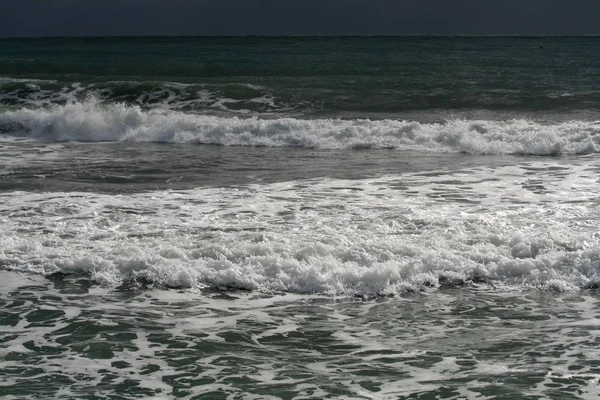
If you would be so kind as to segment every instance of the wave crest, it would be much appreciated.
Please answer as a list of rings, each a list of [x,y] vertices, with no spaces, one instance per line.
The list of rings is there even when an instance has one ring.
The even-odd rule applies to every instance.
[[[95,98],[85,101],[44,109],[22,109],[0,113],[0,132],[8,135],[48,141],[102,142],[107,141],[207,144],[233,146],[297,147],[329,149],[384,148],[431,152],[461,152],[475,154],[521,154],[544,155],[596,153],[600,151],[600,122],[572,121],[550,124],[542,124],[526,120],[493,121],[451,120],[441,123],[423,123],[400,120],[377,120],[303,119],[287,118],[271,119],[210,116],[163,110],[144,111],[140,107],[121,104],[102,105]]]

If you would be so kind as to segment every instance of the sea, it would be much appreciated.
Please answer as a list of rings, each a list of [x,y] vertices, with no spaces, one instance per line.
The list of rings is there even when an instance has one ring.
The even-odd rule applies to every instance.
[[[600,37],[438,36],[292,36],[258,37],[0,38],[0,399],[598,399],[600,385]]]

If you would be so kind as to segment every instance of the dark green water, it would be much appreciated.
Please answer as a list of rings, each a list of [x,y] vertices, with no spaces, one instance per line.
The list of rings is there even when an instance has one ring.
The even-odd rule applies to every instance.
[[[483,398],[509,399],[591,399],[598,396],[600,328],[588,319],[600,317],[600,300],[595,292],[559,295],[550,293],[495,293],[474,289],[451,289],[432,295],[412,295],[378,300],[332,299],[315,296],[300,297],[289,295],[270,296],[244,293],[200,293],[157,290],[102,290],[81,279],[56,277],[49,281],[31,280],[7,293],[8,297],[0,300],[2,339],[13,347],[2,349],[1,390],[5,398],[39,398],[118,399],[143,398],[238,399],[254,398],[447,399]]]
[[[536,111],[563,113],[597,109],[600,104],[600,38],[594,37],[351,37],[115,38],[72,38],[0,39],[0,76],[26,80],[0,82],[0,105],[25,105],[42,101],[46,104],[59,103],[84,97],[92,93],[107,101],[123,101],[149,107],[158,105],[189,111],[284,113],[337,116],[388,116],[395,113],[407,115],[413,112],[424,118],[435,110],[443,115],[448,111],[462,114],[479,110],[489,114],[530,115]],[[43,80],[32,84],[31,79]]]
[[[600,179],[600,37],[251,37],[247,38],[60,38],[0,39],[0,399],[596,399],[600,394]]]

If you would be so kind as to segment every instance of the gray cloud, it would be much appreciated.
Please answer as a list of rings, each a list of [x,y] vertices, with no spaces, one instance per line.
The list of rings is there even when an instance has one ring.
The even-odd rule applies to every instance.
[[[261,34],[271,35],[286,34],[445,34],[600,34],[600,25],[597,21],[600,10],[600,1],[593,0],[326,0],[64,0],[0,0],[0,36],[124,35],[228,35]]]

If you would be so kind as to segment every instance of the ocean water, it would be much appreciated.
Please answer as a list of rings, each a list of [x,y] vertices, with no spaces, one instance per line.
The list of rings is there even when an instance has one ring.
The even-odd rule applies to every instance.
[[[595,399],[600,391],[600,37],[415,37],[93,38],[0,39],[0,397],[10,399],[503,399]]]

